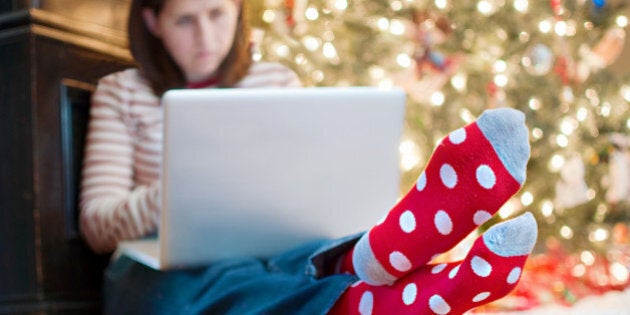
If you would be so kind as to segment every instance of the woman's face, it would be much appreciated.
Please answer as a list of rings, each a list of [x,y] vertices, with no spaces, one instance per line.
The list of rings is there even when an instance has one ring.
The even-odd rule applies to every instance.
[[[233,43],[240,7],[240,1],[236,0],[167,0],[161,12],[157,15],[150,9],[145,9],[142,14],[148,28],[155,36],[161,39],[167,51],[181,70],[189,83],[203,81],[211,78],[227,55]]]

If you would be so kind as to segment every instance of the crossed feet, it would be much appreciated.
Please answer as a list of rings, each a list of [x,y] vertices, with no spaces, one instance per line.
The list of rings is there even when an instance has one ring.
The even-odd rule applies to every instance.
[[[526,168],[530,153],[527,130],[524,115],[519,111],[505,108],[485,111],[474,123],[450,133],[437,147],[414,187],[390,210],[385,218],[366,233],[342,260],[340,271],[354,273],[361,279],[346,290],[329,314],[459,314],[507,295],[516,285],[521,275],[523,266],[536,241],[537,225],[532,215],[528,213],[493,226],[475,241],[464,261],[439,264],[428,264],[435,258],[453,247],[474,230],[493,216],[507,200],[519,190],[526,178]]]

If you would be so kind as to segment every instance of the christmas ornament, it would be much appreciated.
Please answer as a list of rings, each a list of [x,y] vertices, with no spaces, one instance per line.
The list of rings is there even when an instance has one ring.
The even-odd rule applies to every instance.
[[[625,31],[621,28],[616,27],[606,31],[605,35],[602,38],[593,48],[591,48],[584,44],[580,46],[579,53],[581,59],[577,66],[575,73],[575,79],[579,82],[583,82],[588,78],[590,74],[609,66],[615,62],[623,49],[625,42]]]
[[[522,63],[527,71],[529,73],[536,76],[542,76],[548,74],[551,69],[552,69],[554,61],[554,55],[551,49],[547,46],[543,44],[539,43],[532,46],[525,54],[522,60]]]
[[[588,189],[585,180],[585,167],[580,155],[574,155],[565,163],[560,172],[560,179],[556,184],[556,190],[555,205],[561,208],[571,208],[582,204],[588,201],[587,193]]]

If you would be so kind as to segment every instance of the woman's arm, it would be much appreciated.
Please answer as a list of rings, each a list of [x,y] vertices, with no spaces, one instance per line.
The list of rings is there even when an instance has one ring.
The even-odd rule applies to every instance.
[[[136,126],[130,115],[129,100],[133,89],[122,78],[121,73],[104,77],[99,83],[92,99],[82,175],[80,199],[80,227],[84,238],[94,251],[100,253],[112,252],[120,240],[139,238],[155,231],[157,226],[159,209],[159,185],[157,181],[147,185],[137,185],[134,181],[134,147]]]

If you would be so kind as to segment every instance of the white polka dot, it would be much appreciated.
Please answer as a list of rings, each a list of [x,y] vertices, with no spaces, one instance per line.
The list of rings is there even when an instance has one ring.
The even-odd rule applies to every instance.
[[[456,186],[458,178],[456,173],[454,169],[451,165],[447,164],[444,164],[440,169],[440,176],[442,181],[445,186],[452,189]]]
[[[509,274],[507,280],[508,284],[512,284],[516,283],[519,279],[521,274],[521,268],[519,267],[515,267]]]
[[[481,277],[485,277],[489,276],[492,270],[492,266],[484,259],[478,256],[474,256],[471,261],[471,266],[475,274],[476,274]]]
[[[417,288],[416,284],[412,283],[406,285],[403,291],[403,301],[405,305],[410,305],[414,303],[416,299],[417,295]]]
[[[390,254],[389,258],[391,266],[397,270],[403,272],[407,271],[411,269],[411,263],[407,257],[403,254],[401,252],[395,251]]]
[[[465,129],[461,128],[454,131],[449,134],[449,140],[454,144],[459,144],[463,143],[466,139],[466,133]]]
[[[492,216],[490,213],[484,210],[479,210],[474,214],[473,219],[474,223],[478,226],[481,225],[490,219]]]
[[[448,277],[450,278],[448,279],[453,279],[457,274],[460,268],[460,265],[457,266],[450,271]]]
[[[472,300],[474,303],[482,301],[486,299],[490,296],[490,292],[484,292],[477,294]]]
[[[447,266],[447,264],[441,264],[434,266],[431,271],[432,274],[437,274],[444,270]]]
[[[422,173],[419,177],[416,184],[416,188],[418,191],[422,191],[426,187],[427,181],[425,172],[422,172]]]
[[[359,313],[362,315],[368,315],[372,314],[373,308],[374,299],[373,294],[369,291],[367,291],[362,294],[359,304]]]
[[[432,296],[429,300],[429,306],[431,310],[437,314],[442,315],[448,314],[451,310],[451,309],[447,302],[440,296],[436,294]]]
[[[476,177],[479,184],[483,187],[487,189],[489,189],[493,188],[496,183],[496,178],[494,173],[492,169],[487,165],[482,165],[477,168],[476,173]]]
[[[416,227],[416,220],[414,215],[411,211],[407,210],[403,212],[399,219],[399,223],[402,230],[407,233],[410,233],[414,231]]]
[[[452,220],[451,219],[449,215],[443,210],[439,210],[436,214],[434,218],[434,223],[436,227],[440,234],[444,235],[448,235],[452,232],[453,226]]]
[[[364,282],[360,280],[358,281],[357,281],[350,286],[352,287],[356,287],[362,284]]]

